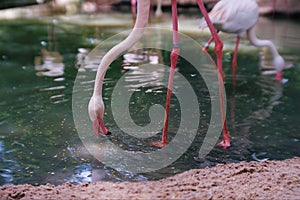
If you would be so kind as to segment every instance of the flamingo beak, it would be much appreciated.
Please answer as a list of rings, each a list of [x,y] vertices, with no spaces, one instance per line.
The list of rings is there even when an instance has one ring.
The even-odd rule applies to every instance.
[[[276,82],[277,81],[281,81],[283,76],[283,72],[281,70],[279,73],[278,71],[275,77]]]
[[[94,132],[96,136],[99,136],[99,133],[104,133],[102,134],[108,135],[112,133],[108,131],[105,126],[102,118],[96,118],[98,119],[94,120],[93,124]],[[100,132],[99,130],[100,128]]]

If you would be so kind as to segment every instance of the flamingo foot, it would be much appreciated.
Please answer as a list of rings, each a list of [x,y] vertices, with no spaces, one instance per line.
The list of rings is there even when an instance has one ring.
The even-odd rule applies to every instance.
[[[217,144],[217,146],[221,146],[221,147],[225,148],[225,149],[230,147],[230,140],[223,139],[222,141]]]
[[[217,146],[221,146],[225,148],[225,149],[229,147],[230,147],[230,137],[231,139],[229,132],[228,133],[227,123],[225,119],[223,130],[223,137],[222,141],[217,144]]]
[[[158,141],[156,142],[151,142],[150,145],[153,146],[160,148],[163,148],[168,145],[168,142]]]
[[[99,118],[95,119],[97,120],[94,120],[93,124],[94,132],[96,136],[99,136],[99,133],[103,133],[105,135],[110,135],[111,133],[111,132],[107,130],[104,124],[103,119]],[[100,128],[100,132],[99,130]]]

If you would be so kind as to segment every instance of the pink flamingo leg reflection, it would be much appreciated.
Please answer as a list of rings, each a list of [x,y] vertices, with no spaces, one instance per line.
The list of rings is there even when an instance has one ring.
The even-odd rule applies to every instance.
[[[236,44],[233,56],[232,63],[232,76],[233,86],[235,89],[236,81],[236,71],[237,63],[238,49],[240,41],[240,35],[237,35],[236,42]]]

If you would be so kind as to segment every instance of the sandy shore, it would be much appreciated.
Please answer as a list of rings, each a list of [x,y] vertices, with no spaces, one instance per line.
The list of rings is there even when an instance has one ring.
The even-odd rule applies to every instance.
[[[115,183],[107,182],[88,183],[77,185],[66,183],[62,185],[56,186],[48,184],[39,186],[25,185],[6,185],[0,187],[0,199],[72,199],[76,200],[81,199],[296,199],[300,199],[300,158],[294,158],[282,161],[246,162],[232,164],[220,165],[210,168],[189,170],[189,171],[159,181],[139,182],[119,182]]]

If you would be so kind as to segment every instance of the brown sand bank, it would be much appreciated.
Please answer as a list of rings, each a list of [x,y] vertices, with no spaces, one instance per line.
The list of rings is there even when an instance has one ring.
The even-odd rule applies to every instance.
[[[76,200],[83,199],[300,199],[300,158],[294,158],[282,161],[246,162],[232,164],[220,165],[210,168],[189,170],[189,171],[159,181],[139,182],[119,182],[115,183],[109,182],[98,182],[96,183],[75,185],[68,183],[62,185],[56,186],[48,184],[40,186],[22,185],[8,185],[0,187],[0,199],[72,199]]]

